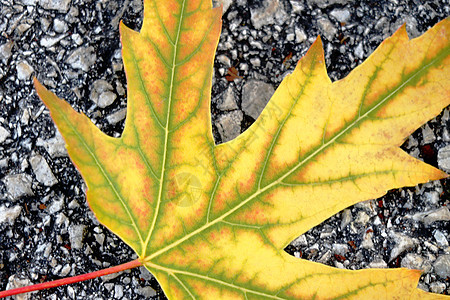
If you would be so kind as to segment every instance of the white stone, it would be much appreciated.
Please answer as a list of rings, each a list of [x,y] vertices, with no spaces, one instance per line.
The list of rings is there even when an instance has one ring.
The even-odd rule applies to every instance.
[[[241,123],[243,119],[243,115],[241,111],[237,110],[225,114],[220,116],[217,120],[217,127],[222,139],[222,143],[233,139],[240,134],[241,127]]]
[[[410,269],[414,269],[426,271],[430,271],[431,267],[430,263],[426,263],[423,257],[417,254],[411,253],[409,253],[405,255],[405,256],[401,261],[401,267],[407,268]]]
[[[222,55],[217,56],[216,59],[220,62],[226,67],[231,67],[231,61],[227,56],[222,54]]]
[[[109,124],[114,125],[126,118],[126,114],[127,112],[126,108],[123,108],[107,116],[106,118]]]
[[[114,102],[117,97],[117,96],[114,92],[110,91],[106,91],[106,92],[101,93],[98,99],[98,103],[97,103],[99,107],[104,108],[110,105]]]
[[[243,86],[242,91],[242,108],[245,113],[251,117],[256,120],[261,113],[268,102],[272,96],[274,92],[272,85],[261,81],[250,80]],[[267,113],[272,113],[271,111]]]
[[[337,4],[345,5],[345,4],[353,2],[355,0],[307,0],[307,3],[310,5],[316,5],[321,8],[323,8]]]
[[[386,262],[380,257],[378,257],[374,259],[369,265],[370,268],[388,268],[388,266]]]
[[[16,200],[24,196],[29,196],[33,195],[31,188],[32,178],[27,174],[17,174],[13,175],[9,175],[5,176],[3,180],[6,186],[7,193],[12,200]]]
[[[362,244],[361,242],[361,247],[367,249],[372,249],[373,251],[374,247],[373,241],[372,239],[373,235],[373,231],[366,231],[364,234]]]
[[[335,9],[331,11],[330,15],[333,17],[338,21],[342,23],[343,23],[347,22],[350,17],[350,13],[348,9]]]
[[[305,41],[307,38],[307,36],[303,30],[297,27],[295,27],[295,32],[296,40],[295,38],[296,43],[300,43]]]
[[[62,20],[58,19],[54,19],[53,26],[54,31],[58,33],[63,33],[67,31],[68,30],[68,26],[67,23]]]
[[[288,16],[283,7],[280,0],[262,0],[255,6],[250,8],[251,20],[252,24],[256,29],[260,29],[262,26],[275,23],[282,24],[287,20]]]
[[[45,158],[40,155],[36,155],[30,158],[30,163],[37,180],[42,184],[46,186],[52,186],[58,182],[54,175],[53,174]]]
[[[43,146],[46,150],[49,155],[53,158],[62,157],[67,157],[68,155],[67,150],[65,146],[65,142],[62,137],[58,130],[56,132],[54,137],[47,140],[38,139],[36,143],[37,146]]]
[[[364,52],[362,42],[360,42],[355,49],[354,53],[356,54],[354,55],[360,59],[363,59],[364,57]]]
[[[1,126],[0,127],[0,144],[1,144],[10,136],[10,132]]]
[[[227,111],[239,109],[236,103],[235,95],[232,87],[230,85],[225,92],[223,94],[221,98],[221,100],[217,107],[221,110],[223,111]]]
[[[117,96],[113,91],[112,93],[113,88],[111,84],[110,85],[107,81],[100,79],[94,82],[91,87],[90,99],[99,106],[99,107],[104,108],[112,104],[117,97]]]
[[[22,209],[22,207],[20,206],[16,206],[9,208],[8,208],[5,206],[0,206],[0,223],[4,223],[7,222],[12,225],[17,217],[19,216]]]
[[[250,62],[254,67],[259,67],[261,66],[261,62],[259,58],[252,58],[251,57]]]
[[[66,276],[70,273],[71,269],[70,265],[68,264],[66,265],[60,270],[59,274],[61,277],[65,277]]]
[[[417,213],[412,216],[411,218],[416,221],[425,222],[423,223],[427,226],[437,221],[450,221],[450,212],[449,208],[445,206],[444,208],[444,206],[437,209],[424,212]]]
[[[447,172],[450,172],[450,145],[447,145],[447,146],[440,149],[439,149],[437,157],[439,167],[443,170]]]
[[[8,282],[6,286],[6,290],[22,287],[31,285],[33,283],[27,278],[20,278],[18,275],[14,274],[8,278]],[[30,293],[27,293],[23,294],[19,294],[14,296],[14,300],[27,300],[32,299],[32,294]]]
[[[450,277],[450,255],[440,255],[433,264],[434,270],[438,276],[439,275],[442,278],[447,279],[445,278]]]
[[[91,46],[87,47],[82,47],[78,48],[72,52],[72,54],[67,58],[66,62],[71,65],[72,68],[76,69],[80,69],[86,72],[88,71],[91,66],[95,63],[97,58],[96,59],[95,49]]]
[[[56,10],[63,13],[67,12],[70,6],[71,0],[39,0],[39,3],[44,9],[49,10]]]
[[[330,41],[334,39],[336,36],[338,31],[336,29],[331,21],[325,18],[322,18],[317,21],[322,34],[326,38]]]
[[[434,237],[438,245],[444,248],[449,246],[449,244],[445,236],[440,230],[436,230],[434,233]]]
[[[72,248],[77,249],[81,249],[83,244],[82,242],[86,226],[84,225],[73,225],[69,227],[69,238],[71,245]]]
[[[30,76],[33,74],[34,70],[26,61],[22,61],[16,65],[17,76],[19,80],[25,81],[30,79]]]
[[[12,53],[12,49],[14,45],[14,42],[12,41],[4,44],[0,45],[0,58],[5,65],[10,57],[11,57]]]
[[[114,297],[117,299],[122,299],[123,295],[123,287],[120,285],[116,284],[114,287]]]
[[[426,124],[422,127],[422,137],[423,135],[422,145],[429,144],[435,141],[436,139],[436,137],[433,131],[429,126],[430,125]]]
[[[389,234],[390,238],[396,243],[394,248],[392,250],[390,256],[390,261],[394,260],[397,257],[408,249],[414,248],[417,243],[415,240],[405,235],[397,233],[396,233],[392,231]]]
[[[67,36],[63,34],[60,35],[54,36],[46,36],[42,37],[40,41],[40,45],[43,47],[49,48],[55,45],[61,40]]]

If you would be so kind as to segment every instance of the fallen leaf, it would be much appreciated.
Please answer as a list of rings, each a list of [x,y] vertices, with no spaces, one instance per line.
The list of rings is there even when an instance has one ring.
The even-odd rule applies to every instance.
[[[234,67],[230,67],[227,72],[227,75],[225,76],[227,81],[233,81],[239,78],[240,79],[244,78],[241,76],[239,76],[239,74],[238,70]]]
[[[389,269],[342,270],[290,256],[282,250],[296,237],[343,209],[358,202],[382,196],[390,189],[413,185],[446,177],[445,173],[409,156],[399,148],[406,137],[449,104],[449,20],[444,20],[422,36],[410,41],[403,26],[374,52],[371,57],[342,80],[332,83],[326,72],[322,44],[319,37],[290,76],[285,78],[257,121],[235,140],[215,146],[211,131],[210,95],[214,56],[221,26],[221,10],[211,8],[211,1],[189,0],[149,1],[145,3],[144,22],[140,34],[120,24],[124,64],[128,82],[128,104],[125,128],[121,138],[113,138],[104,134],[84,115],[76,112],[65,102],[36,82],[36,88],[67,143],[70,157],[81,173],[88,187],[87,198],[96,218],[135,250],[146,267],[157,279],[169,298],[240,299],[344,298],[367,299],[375,298],[414,299],[439,297],[416,288],[421,272],[417,270]]]

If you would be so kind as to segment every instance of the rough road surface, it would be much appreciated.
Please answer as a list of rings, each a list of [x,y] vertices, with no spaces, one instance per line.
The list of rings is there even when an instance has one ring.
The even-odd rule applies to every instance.
[[[49,88],[91,118],[96,125],[112,136],[120,136],[124,123],[126,104],[126,83],[121,57],[118,29],[119,20],[137,30],[142,24],[142,0],[0,0],[0,290],[89,272],[126,262],[137,257],[128,247],[95,220],[85,201],[83,182],[67,156],[61,137],[57,133],[47,111],[34,92],[31,79],[34,75]],[[411,37],[416,37],[450,14],[449,0],[370,1],[331,0],[222,0],[224,8],[224,26],[216,58],[212,105],[213,131],[217,144],[232,139],[245,130],[257,117],[275,89],[319,34],[323,37],[329,74],[333,81],[343,77],[359,64],[404,22]],[[295,240],[286,250],[293,255],[347,269],[402,267],[424,269],[419,288],[449,295],[450,258],[449,237],[449,210],[450,180],[444,180],[393,191],[383,198],[362,203],[347,209]],[[23,299],[164,299],[156,280],[145,269],[141,268],[81,283],[16,297]],[[425,125],[406,141],[403,147],[408,153],[450,173],[450,113],[448,107],[442,114]]]

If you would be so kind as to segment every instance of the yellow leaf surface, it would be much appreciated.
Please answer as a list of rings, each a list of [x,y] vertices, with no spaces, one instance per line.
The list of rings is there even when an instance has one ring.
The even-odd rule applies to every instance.
[[[123,55],[128,84],[126,128],[120,138],[107,137],[83,115],[78,113],[36,81],[38,94],[50,110],[52,117],[67,143],[70,156],[88,185],[87,199],[97,218],[135,250],[146,267],[158,280],[167,296],[172,299],[409,299],[438,297],[415,288],[421,271],[404,269],[342,270],[290,256],[282,250],[293,239],[343,209],[358,202],[382,196],[390,189],[409,186],[446,177],[445,173],[409,156],[399,148],[405,138],[449,104],[449,20],[444,20],[419,38],[409,41],[404,26],[383,43],[370,57],[343,80],[332,83],[326,72],[322,43],[319,37],[291,74],[285,78],[260,116],[248,130],[232,141],[215,146],[211,131],[210,100],[213,58],[221,26],[221,10],[211,8],[211,1],[191,0],[149,1],[145,3],[144,22],[140,34],[120,24]]]

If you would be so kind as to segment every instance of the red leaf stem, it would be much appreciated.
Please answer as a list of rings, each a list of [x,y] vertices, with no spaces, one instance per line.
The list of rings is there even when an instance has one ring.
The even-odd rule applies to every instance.
[[[0,298],[30,292],[57,287],[60,286],[74,283],[87,280],[92,279],[114,273],[141,266],[142,262],[138,259],[131,261],[123,264],[93,272],[76,276],[70,277],[48,282],[8,290],[0,291]]]

